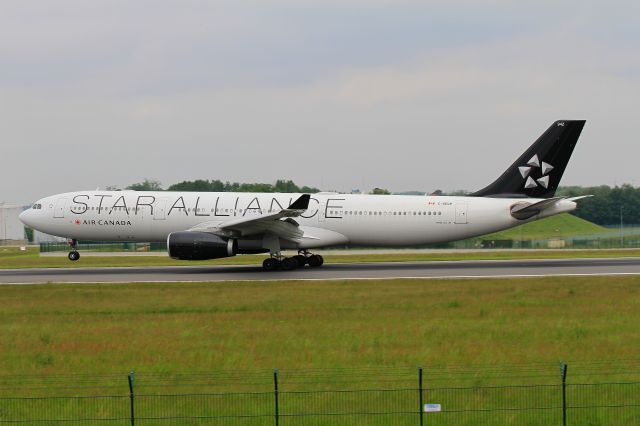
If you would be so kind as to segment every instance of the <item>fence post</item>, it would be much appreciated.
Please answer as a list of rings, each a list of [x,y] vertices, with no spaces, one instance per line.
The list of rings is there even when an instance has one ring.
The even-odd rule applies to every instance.
[[[562,362],[560,364],[561,371],[562,385],[562,402],[563,422],[563,426],[567,426],[567,412],[566,389],[566,383],[567,369],[567,365]]]
[[[135,425],[134,401],[134,378],[135,374],[132,370],[128,375],[129,394],[130,404],[130,416],[131,426]]]
[[[273,373],[274,381],[274,387],[275,409],[275,425],[278,426],[279,424],[279,400],[278,379],[278,369],[274,369],[274,375]]]
[[[424,422],[423,411],[424,413],[423,387],[423,367],[418,367],[419,390],[419,404],[420,426],[423,426]]]

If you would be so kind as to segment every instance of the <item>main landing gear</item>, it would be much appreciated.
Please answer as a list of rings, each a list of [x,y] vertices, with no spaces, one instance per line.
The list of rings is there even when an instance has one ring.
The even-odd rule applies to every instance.
[[[77,240],[75,239],[71,239],[66,242],[70,245],[71,250],[68,255],[68,259],[71,261],[75,261],[79,260],[80,256],[80,254],[77,249]]]
[[[303,267],[307,265],[314,268],[322,266],[324,262],[323,256],[309,253],[305,250],[300,250],[296,256],[290,257],[282,257],[279,253],[273,254],[263,262],[263,269],[266,271],[274,271],[278,269],[288,271]]]

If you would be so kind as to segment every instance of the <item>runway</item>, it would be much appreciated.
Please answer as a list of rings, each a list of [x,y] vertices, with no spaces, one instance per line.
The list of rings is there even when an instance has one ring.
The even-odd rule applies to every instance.
[[[167,282],[178,282],[270,280],[314,280],[416,278],[495,278],[548,276],[605,275],[640,275],[640,258],[608,258],[602,259],[509,260],[489,261],[449,261],[327,264],[317,269],[307,268],[290,271],[264,272],[260,266],[209,266],[109,268],[22,269],[0,270],[0,284],[75,283]]]

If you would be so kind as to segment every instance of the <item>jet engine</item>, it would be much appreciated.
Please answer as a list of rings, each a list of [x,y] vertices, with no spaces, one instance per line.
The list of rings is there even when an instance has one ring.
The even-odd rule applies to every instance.
[[[185,231],[168,234],[167,242],[169,257],[180,260],[207,260],[235,256],[237,253],[237,240],[233,239],[225,239],[213,234],[202,232],[196,232]]]

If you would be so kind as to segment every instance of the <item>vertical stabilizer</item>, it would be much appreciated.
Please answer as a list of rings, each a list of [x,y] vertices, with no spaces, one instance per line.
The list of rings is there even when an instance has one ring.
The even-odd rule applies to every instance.
[[[548,198],[553,197],[583,128],[586,120],[559,120],[554,123],[495,181],[488,186],[470,195],[481,197],[515,197]]]

